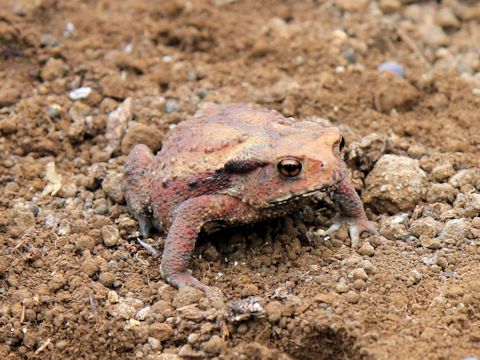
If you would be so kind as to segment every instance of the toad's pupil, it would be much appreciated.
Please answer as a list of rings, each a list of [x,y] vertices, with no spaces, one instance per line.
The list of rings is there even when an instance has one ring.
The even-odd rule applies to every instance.
[[[294,177],[292,176],[297,176],[300,172],[302,167],[301,163],[297,160],[291,159],[285,159],[287,160],[282,160],[279,164],[279,169],[281,173],[285,176]]]

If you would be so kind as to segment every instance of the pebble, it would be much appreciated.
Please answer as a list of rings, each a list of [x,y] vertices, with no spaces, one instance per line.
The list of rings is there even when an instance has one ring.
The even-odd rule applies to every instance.
[[[350,303],[355,304],[357,304],[360,300],[360,295],[356,292],[352,290],[350,291],[348,291],[345,295],[346,300]]]
[[[464,169],[459,171],[449,179],[448,183],[457,188],[460,188],[466,185],[475,185],[478,180],[479,182],[480,178],[480,169],[476,168],[474,169]]]
[[[177,309],[191,304],[198,303],[201,299],[205,297],[205,295],[202,290],[193,287],[185,286],[187,287],[180,288],[173,299],[172,304]]]
[[[465,219],[459,218],[461,219],[452,219],[447,221],[444,226],[443,230],[440,235],[441,238],[446,239],[453,239],[456,243],[465,240],[469,230],[470,226],[469,222]]]
[[[344,278],[341,278],[338,282],[336,286],[336,292],[340,294],[344,293],[348,291],[348,286]]]
[[[381,10],[386,14],[390,14],[395,12],[401,9],[402,4],[401,3],[399,0],[380,0],[379,5]]]
[[[480,193],[468,193],[462,198],[461,205],[463,208],[463,216],[471,218],[476,218],[474,217],[480,216]],[[461,204],[454,203],[456,207]]]
[[[67,280],[64,275],[60,273],[56,273],[56,274],[52,276],[49,280],[48,284],[48,288],[52,291],[56,291],[62,288],[67,284]]]
[[[429,216],[427,216],[414,221],[411,225],[409,229],[410,233],[414,236],[418,238],[422,237],[428,237],[432,238],[437,236],[440,232],[442,230],[443,224]]]
[[[62,109],[60,105],[57,104],[56,104],[49,105],[46,112],[47,116],[51,119],[55,119],[59,117],[60,117]]]
[[[427,193],[427,201],[430,203],[441,202],[445,202],[452,203],[455,198],[456,194],[456,190],[453,186],[448,183],[434,183],[430,188]]]
[[[50,81],[60,78],[64,77],[67,71],[67,66],[62,59],[50,58],[42,69],[41,74],[41,78],[42,76],[43,80]]]
[[[452,10],[448,7],[442,7],[436,12],[435,17],[435,23],[440,26],[444,28],[457,28],[460,26],[460,22],[455,15]]]
[[[1,89],[0,90],[0,108],[12,105],[16,103],[21,94],[19,90],[15,88],[10,88],[3,85]],[[0,126],[0,128],[2,127],[4,126]]]
[[[403,78],[405,77],[405,73],[404,69],[402,65],[396,62],[392,61],[386,61],[378,66],[377,70],[380,72],[388,72]]]
[[[364,243],[357,251],[358,254],[364,256],[373,256],[375,252],[375,250],[373,246],[370,243],[366,242],[368,243]]]
[[[81,271],[85,273],[87,276],[91,277],[96,274],[99,270],[99,266],[96,260],[92,259],[87,259],[82,263],[81,267]]]
[[[102,183],[102,188],[110,199],[117,203],[123,203],[124,199],[124,193],[122,187],[123,175],[119,173],[113,172],[109,172],[105,177]]]
[[[428,46],[435,48],[442,46],[448,45],[450,41],[448,37],[440,26],[430,23],[426,22],[417,28],[417,33],[420,39]]]
[[[283,305],[278,301],[271,301],[265,306],[265,310],[267,315],[268,320],[271,322],[277,322],[281,319],[283,310]]]
[[[110,247],[116,246],[119,240],[120,236],[118,229],[115,226],[111,225],[104,225],[101,230],[103,242],[105,246]]]
[[[353,278],[355,280],[360,279],[366,281],[368,278],[368,276],[366,272],[363,268],[355,268],[349,275],[349,277]]]
[[[416,204],[420,203],[426,192],[427,182],[426,173],[420,168],[419,161],[406,157],[396,155],[386,154],[379,159],[372,170],[368,175],[365,181],[365,189],[363,198],[365,203],[371,206],[381,213],[395,213],[413,210]]]
[[[133,147],[137,144],[144,144],[155,154],[161,147],[164,136],[162,132],[155,127],[146,125],[135,121],[130,121],[127,129],[123,138],[121,142],[121,150],[123,154],[128,154]]]
[[[154,323],[150,325],[148,330],[149,336],[153,337],[161,342],[169,339],[173,336],[174,332],[174,331],[171,326],[165,323]]]
[[[119,100],[122,100],[126,98],[128,94],[127,81],[122,79],[117,73],[112,75],[108,75],[104,77],[100,80],[100,85],[102,92],[104,96]]]
[[[225,346],[225,342],[224,341],[221,337],[217,335],[213,335],[207,342],[203,343],[201,347],[203,351],[209,354],[219,354]]]
[[[361,11],[365,10],[368,5],[368,0],[337,0],[336,4],[343,10],[345,11],[352,12]]]
[[[420,242],[420,243],[422,247],[431,249],[436,250],[441,249],[443,246],[439,238],[421,237]]]
[[[365,270],[367,274],[371,274],[373,273],[375,268],[374,267],[372,263],[368,260],[362,260],[358,265]]]
[[[437,166],[432,169],[431,175],[433,179],[434,180],[438,182],[443,182],[445,181],[455,174],[455,170],[452,164],[443,164]]]
[[[106,287],[111,288],[115,287],[114,286],[114,283],[116,279],[115,274],[111,272],[103,272],[98,276],[100,277],[98,279],[100,283]]]
[[[88,98],[92,91],[92,88],[87,86],[83,87],[81,87],[71,91],[69,94],[69,96],[70,100],[74,101],[82,99]]]
[[[170,99],[166,101],[165,106],[165,111],[168,113],[178,112],[180,109],[180,108],[175,100],[171,99]]]
[[[353,283],[352,285],[354,289],[359,290],[361,290],[365,288],[366,286],[366,282],[364,280],[360,279],[356,279]]]

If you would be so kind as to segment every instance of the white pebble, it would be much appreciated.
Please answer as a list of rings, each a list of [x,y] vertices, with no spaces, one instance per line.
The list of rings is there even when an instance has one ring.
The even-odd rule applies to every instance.
[[[86,98],[89,96],[92,90],[92,88],[90,87],[84,86],[86,87],[81,87],[71,91],[69,94],[69,98],[74,101]]]

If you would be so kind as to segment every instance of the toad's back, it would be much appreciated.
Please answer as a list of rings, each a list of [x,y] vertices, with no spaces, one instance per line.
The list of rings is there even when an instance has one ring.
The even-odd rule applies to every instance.
[[[162,150],[157,154],[157,161],[163,164],[164,175],[168,177],[190,175],[200,172],[208,172],[222,167],[228,159],[234,158],[236,154],[247,153],[248,149],[270,147],[280,138],[295,131],[302,131],[295,126],[296,120],[284,117],[276,111],[263,109],[256,109],[247,105],[226,106],[212,105],[198,113],[193,117],[181,123],[169,133],[163,144]]]

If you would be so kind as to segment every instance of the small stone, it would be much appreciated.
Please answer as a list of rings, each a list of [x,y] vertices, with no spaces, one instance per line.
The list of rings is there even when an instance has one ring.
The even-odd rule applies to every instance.
[[[470,226],[469,222],[465,219],[456,219],[448,220],[445,224],[440,236],[443,239],[451,239],[457,242],[464,241],[468,234]]]
[[[114,246],[118,243],[120,236],[118,229],[115,226],[111,225],[106,225],[101,228],[103,242],[105,246],[110,247]]]
[[[444,257],[439,256],[438,258],[437,256],[437,262],[436,260],[437,265],[441,267],[442,269],[446,269],[448,265],[448,262],[446,258]]]
[[[430,203],[441,202],[445,202],[452,203],[455,198],[456,194],[456,189],[451,185],[447,183],[434,183],[430,188],[427,193],[427,201]]]
[[[153,337],[149,337],[148,340],[148,345],[149,343],[153,351],[154,350],[159,350],[161,347],[161,342],[157,339]]]
[[[375,250],[373,246],[369,243],[364,243],[357,251],[357,253],[363,256],[373,256],[375,252]]]
[[[102,91],[103,95],[114,99],[121,100],[125,99],[128,94],[127,86],[127,82],[121,78],[119,74],[115,74],[111,75],[108,75],[101,79],[100,84]]]
[[[18,99],[21,95],[20,91],[18,89],[11,87],[12,88],[2,85],[2,87],[0,90],[0,108],[12,105],[16,103]]]
[[[177,359],[204,359],[206,356],[205,352],[201,351],[195,351],[191,345],[189,344],[184,344],[180,349],[178,353],[180,357]],[[178,358],[174,358],[175,360]]]
[[[443,247],[441,242],[439,238],[436,238],[422,237],[420,242],[422,247],[431,249],[436,250],[440,249]]]
[[[52,291],[56,291],[62,288],[67,284],[67,280],[64,276],[64,275],[60,273],[57,273],[51,277],[48,283],[48,288]]]
[[[443,7],[439,9],[435,15],[435,23],[440,26],[444,28],[457,28],[460,26],[460,22],[455,15],[452,10],[448,7]]]
[[[449,39],[441,27],[432,23],[424,23],[417,28],[417,33],[419,37],[426,45],[431,47],[436,48],[440,46],[444,46],[449,44]]]
[[[368,5],[368,0],[337,0],[336,4],[344,11],[352,12],[361,11],[365,10]]]
[[[450,164],[442,164],[444,165],[439,165],[433,168],[431,174],[432,177],[434,181],[441,182],[445,181],[449,178],[455,174],[455,170],[453,166]]]
[[[225,342],[224,341],[221,337],[217,335],[213,335],[208,341],[202,344],[202,350],[209,354],[218,354],[222,351],[225,346]]]
[[[379,231],[381,235],[388,239],[395,240],[406,240],[410,234],[407,232],[406,226],[402,223],[396,221],[397,217],[396,216],[388,218],[382,219]]]
[[[0,121],[0,133],[4,134],[6,135],[11,134],[17,131],[17,124],[18,119],[15,117],[6,117]],[[0,96],[2,96],[2,90],[0,90]],[[0,108],[2,107],[1,102],[1,97],[0,100]]]
[[[349,274],[349,278],[351,276],[354,280],[359,279],[364,280],[364,281],[368,280],[368,276],[366,272],[363,268],[356,268]]]
[[[98,279],[100,283],[106,287],[111,288],[113,288],[114,284],[116,278],[114,273],[110,272],[102,272],[99,277]]]
[[[267,317],[270,322],[277,322],[281,319],[283,310],[283,305],[278,301],[271,301],[265,306],[265,310],[267,314]]]
[[[348,291],[348,286],[344,278],[341,278],[338,282],[336,286],[336,292],[340,294],[344,293]]]
[[[84,261],[81,266],[81,270],[88,276],[91,277],[96,274],[99,270],[99,266],[97,262],[93,259],[88,259]]]
[[[146,125],[135,121],[130,121],[124,137],[123,138],[121,144],[121,149],[123,154],[128,154],[133,147],[137,144],[144,144],[151,149],[153,153],[157,152],[161,147],[164,134],[155,127]]]
[[[180,109],[176,101],[172,99],[170,99],[166,101],[165,106],[165,111],[170,114],[171,113],[179,111]]]
[[[365,203],[371,206],[381,213],[388,212],[393,214],[402,211],[406,211],[413,210],[416,204],[421,201],[426,192],[427,182],[427,177],[424,171],[420,167],[419,161],[409,158],[396,155],[386,154],[379,159],[365,181],[366,188],[363,197]]]
[[[180,288],[173,299],[172,304],[177,309],[185,306],[197,303],[203,298],[205,297],[204,293],[202,290],[192,287],[187,286],[187,287]]]
[[[165,323],[154,323],[150,325],[149,326],[149,332],[148,330],[149,336],[150,336],[160,341],[161,342],[169,339],[173,336],[174,332],[171,326]]]
[[[371,274],[373,273],[375,269],[372,263],[368,260],[362,260],[358,265],[365,270],[367,274]]]
[[[91,236],[85,235],[80,235],[75,241],[75,249],[80,251],[87,250],[91,251],[94,249],[95,245],[95,241]]]
[[[397,0],[380,0],[379,5],[381,10],[386,14],[390,14],[395,12],[401,9],[402,4]]]
[[[47,116],[51,119],[54,119],[59,118],[62,112],[62,109],[60,105],[56,104],[53,104],[48,107],[46,112]]]
[[[459,171],[449,179],[448,183],[457,188],[460,188],[466,185],[471,185],[475,186],[475,185],[480,179],[480,169],[476,168],[471,168],[473,169],[464,169]]]
[[[348,291],[345,295],[346,300],[350,303],[355,304],[359,302],[360,300],[360,295],[356,292],[352,290],[350,291]]]
[[[69,94],[69,96],[70,100],[74,101],[82,99],[88,98],[92,91],[92,88],[90,87],[84,86],[86,87],[81,87],[71,91]]]
[[[444,224],[436,220],[431,217],[427,216],[428,217],[421,218],[417,220],[412,223],[409,229],[412,235],[418,238],[422,237],[428,237],[432,238],[437,236],[440,232]]]
[[[124,200],[124,193],[122,187],[123,175],[115,172],[111,172],[106,175],[102,183],[102,188],[110,199],[117,203],[122,203]]]
[[[396,62],[392,61],[386,61],[378,66],[377,70],[380,72],[388,72],[403,78],[405,77],[405,73],[404,69],[402,65]]]
[[[72,198],[76,196],[78,190],[77,186],[73,183],[66,183],[65,185],[64,183],[58,193],[58,195],[59,195],[64,198]]]
[[[366,282],[364,280],[360,279],[356,279],[353,283],[352,285],[355,290],[363,290],[366,286]]]
[[[480,216],[480,193],[469,193],[464,196],[462,203],[463,210],[463,216],[471,218],[476,218],[474,217]],[[456,207],[461,204],[459,204],[455,203],[455,207]]]
[[[54,58],[50,58],[42,69],[41,74],[43,80],[50,81],[60,78],[64,77],[67,71],[67,67],[63,60]]]
[[[164,314],[173,310],[173,308],[170,302],[163,300],[158,300],[158,301],[154,303],[151,307],[151,310],[155,313],[164,315],[162,314]]]

